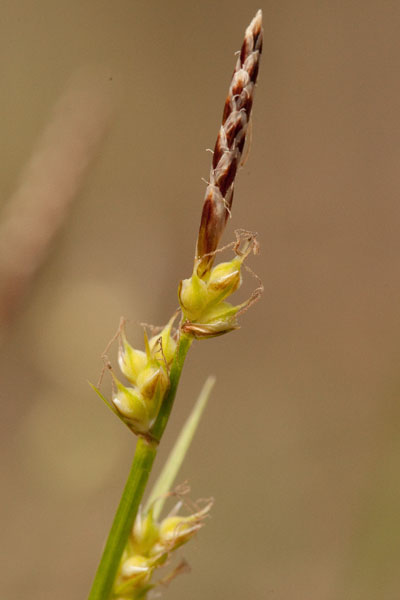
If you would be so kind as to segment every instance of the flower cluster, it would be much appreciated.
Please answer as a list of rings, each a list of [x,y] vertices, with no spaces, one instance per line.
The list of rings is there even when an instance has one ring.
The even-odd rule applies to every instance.
[[[225,300],[239,288],[242,282],[241,269],[244,261],[251,252],[257,253],[258,246],[254,235],[247,232],[241,232],[235,245],[236,256],[231,261],[221,263],[213,267],[210,261],[207,268],[199,269],[201,258],[195,260],[192,276],[180,282],[178,294],[184,320],[182,330],[200,339],[221,335],[237,328],[237,314],[246,309],[254,300],[254,296],[239,305],[234,306]],[[240,248],[241,236],[245,238],[242,250]]]
[[[248,240],[244,250],[233,260],[213,267],[218,245],[231,212],[236,174],[242,163],[242,156],[249,124],[263,43],[262,14],[259,10],[246,30],[241,49],[238,55],[232,79],[225,102],[221,125],[214,148],[211,169],[204,202],[196,248],[195,262],[192,277],[181,282],[179,290],[179,298],[184,318],[182,330],[198,338],[207,338],[225,333],[237,328],[237,315],[260,296],[262,285],[245,304],[234,306],[225,301],[241,284],[241,267],[244,259],[255,246],[254,236]]]
[[[154,336],[150,339],[144,333],[145,351],[138,350],[132,347],[127,340],[124,329],[121,327],[118,360],[120,369],[131,385],[127,387],[112,373],[114,387],[112,399],[113,406],[119,417],[136,433],[147,433],[155,421],[164,395],[169,385],[169,367],[172,361],[176,347],[176,342],[172,333],[172,327],[175,315],[159,334]]]
[[[154,519],[152,507],[144,514],[139,510],[130,539],[123,556],[117,578],[114,586],[113,597],[119,600],[138,600],[145,597],[148,591],[158,584],[150,582],[154,571],[166,564],[172,552],[187,542],[202,527],[204,519],[207,515],[213,502],[209,501],[203,508],[187,516],[182,516],[177,514],[183,503],[179,502],[167,517],[159,522]],[[176,573],[176,568],[172,574]]]

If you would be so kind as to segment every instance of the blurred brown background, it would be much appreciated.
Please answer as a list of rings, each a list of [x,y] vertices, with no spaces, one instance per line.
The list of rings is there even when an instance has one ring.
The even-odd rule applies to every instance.
[[[400,427],[399,420],[400,298],[399,173],[400,149],[400,4],[396,1],[341,1],[199,2],[79,1],[6,2],[2,3],[0,30],[1,194],[3,230],[3,316],[1,374],[2,416],[2,600],[85,598],[131,461],[135,440],[105,408],[86,384],[98,380],[101,353],[117,327],[120,315],[130,318],[130,340],[141,344],[140,320],[163,325],[175,308],[177,282],[189,274],[210,160],[206,147],[213,147],[230,77],[245,27],[260,6],[264,12],[265,46],[255,103],[251,156],[239,175],[227,243],[238,226],[258,231],[263,253],[251,263],[266,287],[262,300],[243,317],[241,330],[223,338],[197,343],[191,352],[158,466],[174,439],[208,373],[217,374],[217,386],[180,478],[190,480],[193,498],[213,495],[216,499],[211,521],[183,553],[192,565],[192,575],[178,578],[164,594],[166,599],[393,600],[400,598]],[[250,277],[241,293],[244,298],[255,284]],[[9,277],[14,266],[21,280]]]

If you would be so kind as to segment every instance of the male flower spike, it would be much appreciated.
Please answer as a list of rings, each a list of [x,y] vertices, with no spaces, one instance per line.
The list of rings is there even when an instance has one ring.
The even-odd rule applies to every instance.
[[[178,295],[184,318],[183,330],[199,338],[210,337],[220,335],[238,327],[236,318],[238,313],[243,310],[255,299],[254,294],[248,302],[235,307],[225,301],[241,284],[241,267],[244,260],[252,250],[256,251],[257,247],[254,236],[247,236],[243,248],[232,261],[220,264],[212,269],[219,241],[231,212],[235,177],[240,164],[252,107],[263,41],[262,14],[260,9],[246,30],[244,40],[237,61],[225,103],[221,125],[215,145],[209,182],[205,197],[197,242],[193,273],[191,278],[182,281],[179,287]]]

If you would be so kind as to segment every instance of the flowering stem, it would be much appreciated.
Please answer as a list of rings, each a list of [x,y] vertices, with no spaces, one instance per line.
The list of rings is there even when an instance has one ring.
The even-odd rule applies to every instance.
[[[166,394],[149,438],[139,437],[132,465],[105,547],[101,560],[98,567],[88,600],[109,600],[123,552],[128,540],[157,452],[158,446],[168,421],[173,405],[185,358],[193,338],[182,333],[178,345],[171,367],[170,376],[170,385]]]
[[[215,146],[209,184],[206,193],[196,250],[195,265],[197,269],[186,288],[195,282],[194,276],[201,279],[207,293],[206,280],[210,275],[219,241],[231,211],[235,176],[240,165],[250,116],[262,48],[262,14],[259,10],[245,32],[245,37],[240,51],[224,108],[222,123]],[[235,290],[237,285],[231,282],[231,287],[219,299],[222,312],[214,312],[214,318],[205,312],[206,319],[203,323],[194,321],[185,314],[185,304],[182,300],[185,291],[181,282],[179,294],[185,322],[182,327],[178,344],[169,373],[169,384],[154,424],[149,431],[139,437],[130,473],[118,507],[88,600],[109,600],[120,565],[122,556],[135,520],[156,455],[157,450],[171,413],[185,358],[193,340],[193,334],[197,337],[213,337],[236,328],[235,315],[250,303],[232,307],[222,301]],[[221,292],[217,285],[225,285],[223,277],[211,283]],[[198,292],[195,287],[189,290],[189,297]],[[210,296],[210,301],[216,302],[215,294]],[[215,311],[216,306],[211,303],[208,307]],[[128,396],[132,403],[137,396]]]

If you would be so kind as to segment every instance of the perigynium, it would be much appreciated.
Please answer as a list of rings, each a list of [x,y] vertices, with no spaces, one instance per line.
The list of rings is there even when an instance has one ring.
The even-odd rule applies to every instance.
[[[135,349],[128,343],[123,325],[119,331],[118,365],[127,383],[123,383],[112,369],[113,391],[110,402],[95,388],[110,408],[138,438],[132,466],[89,596],[89,600],[135,600],[144,599],[157,584],[153,576],[159,567],[167,565],[174,551],[192,538],[202,526],[211,506],[211,502],[196,507],[187,514],[180,514],[181,501],[167,517],[160,518],[161,506],[172,483],[192,437],[210,390],[210,384],[196,405],[193,414],[181,434],[162,474],[161,479],[145,508],[140,507],[154,459],[172,409],[185,358],[193,341],[221,335],[238,328],[238,316],[259,298],[262,288],[260,284],[247,301],[235,305],[227,300],[241,286],[243,265],[250,254],[258,251],[256,235],[238,229],[236,242],[232,244],[234,256],[231,260],[215,264],[220,240],[228,219],[231,215],[235,178],[241,163],[252,108],[262,46],[262,14],[259,10],[246,30],[224,106],[222,121],[215,145],[211,169],[202,212],[192,275],[179,283],[178,292],[181,319],[175,330],[176,313],[159,333],[149,339],[145,330],[143,349]],[[161,583],[171,579],[180,569],[178,565]]]

